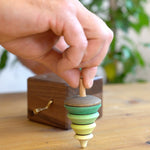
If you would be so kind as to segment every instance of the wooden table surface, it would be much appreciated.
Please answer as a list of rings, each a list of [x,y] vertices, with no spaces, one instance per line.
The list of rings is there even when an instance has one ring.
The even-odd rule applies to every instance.
[[[143,83],[139,84],[110,85],[104,86],[104,107],[103,118],[96,121],[97,125],[94,131],[94,138],[88,142],[88,146],[85,150],[150,150],[150,83]],[[25,93],[19,93],[15,94],[1,94],[0,97],[0,150],[78,150],[80,149],[78,141],[73,138],[74,133],[72,130],[68,130],[68,131],[32,122],[27,119],[27,99]]]

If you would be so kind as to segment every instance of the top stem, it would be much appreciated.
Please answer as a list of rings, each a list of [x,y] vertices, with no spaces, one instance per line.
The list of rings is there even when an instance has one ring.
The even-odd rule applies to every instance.
[[[83,81],[84,80],[80,79],[80,88],[79,89],[80,97],[86,97],[86,90],[83,84]]]

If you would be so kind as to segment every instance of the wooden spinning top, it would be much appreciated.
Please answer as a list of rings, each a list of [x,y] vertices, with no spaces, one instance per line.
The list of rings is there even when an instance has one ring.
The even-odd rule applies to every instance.
[[[83,85],[82,80],[81,78],[80,81],[80,96],[78,95],[68,98],[65,100],[64,105],[65,107],[68,111],[69,112],[67,116],[72,122],[71,126],[72,128],[75,132],[75,138],[79,140],[81,147],[83,148],[87,147],[87,144],[90,139],[94,137],[93,136],[92,132],[96,126],[95,120],[96,120],[99,115],[98,110],[101,106],[101,100],[98,98],[94,96],[88,95],[86,95],[86,91]]]

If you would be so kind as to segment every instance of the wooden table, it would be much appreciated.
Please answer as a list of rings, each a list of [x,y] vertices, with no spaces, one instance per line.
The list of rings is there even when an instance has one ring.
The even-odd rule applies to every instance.
[[[113,85],[106,85],[104,88],[104,109],[103,118],[97,121],[97,126],[94,132],[94,139],[90,140],[88,146],[85,150],[150,150],[150,83],[144,83],[140,84],[135,84]],[[18,93],[16,94],[1,94],[0,97],[0,150],[76,150],[80,149],[78,141],[73,138],[74,133],[71,129],[67,131],[33,122],[29,121],[26,116],[27,105],[26,102],[26,93]]]

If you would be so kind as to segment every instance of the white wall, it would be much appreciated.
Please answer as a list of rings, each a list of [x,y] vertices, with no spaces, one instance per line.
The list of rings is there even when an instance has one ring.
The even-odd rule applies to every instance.
[[[13,64],[12,63],[15,57],[13,56],[15,55],[10,54],[9,57],[10,58],[6,68],[2,71],[0,73],[0,93],[17,92],[26,91],[27,87],[27,78],[34,75],[33,73],[20,64],[20,62],[15,62],[17,63]]]

